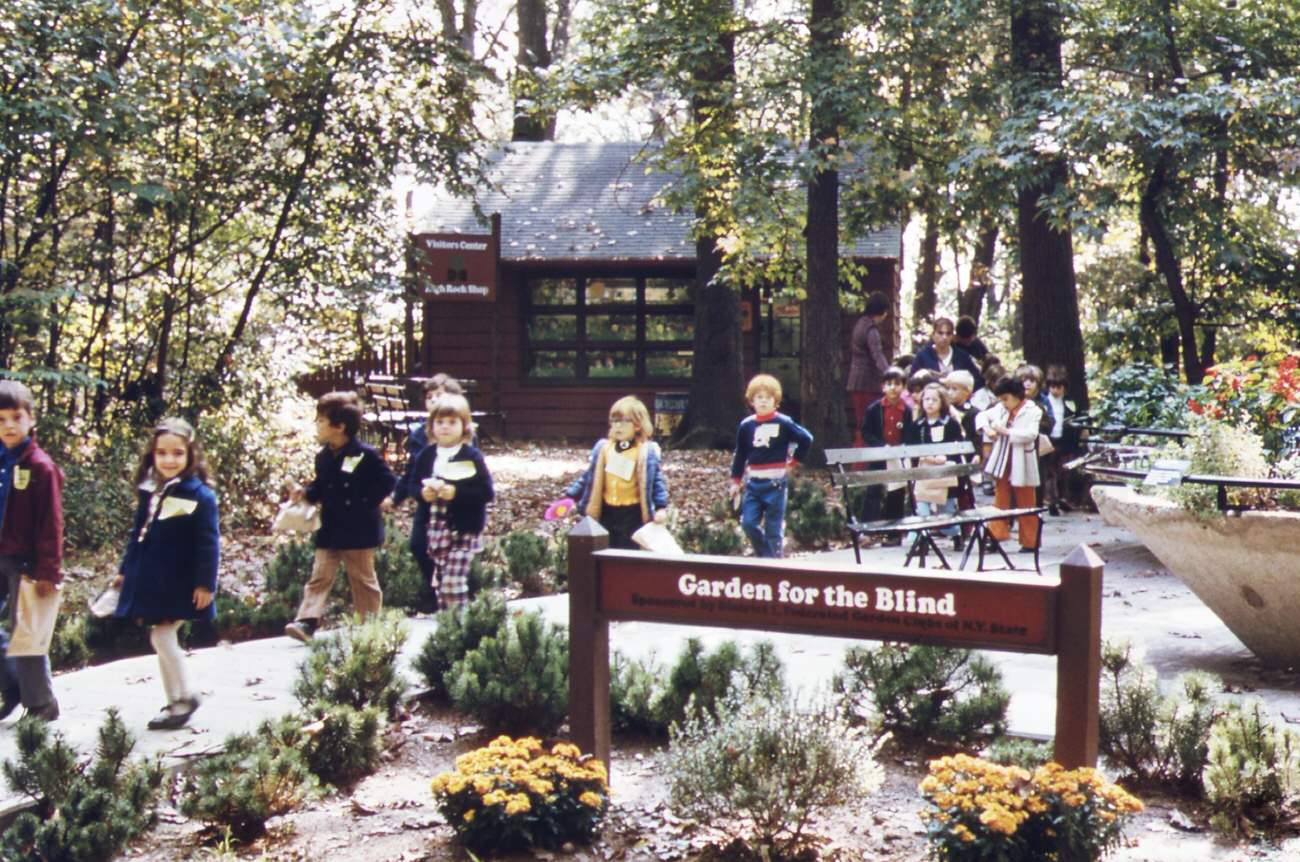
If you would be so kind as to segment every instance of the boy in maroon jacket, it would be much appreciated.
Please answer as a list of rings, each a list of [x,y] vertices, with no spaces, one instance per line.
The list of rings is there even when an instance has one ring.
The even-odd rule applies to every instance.
[[[19,584],[23,575],[35,581],[37,594],[47,597],[59,588],[63,530],[62,495],[63,474],[46,453],[39,448],[30,434],[34,426],[32,394],[24,384],[9,380],[0,380],[0,493],[0,577],[4,578],[11,629],[16,617]],[[7,654],[0,664],[0,720],[8,716],[21,702],[29,714],[50,722],[58,718],[59,706],[53,694],[48,655],[8,657],[8,638],[0,630],[0,650]]]

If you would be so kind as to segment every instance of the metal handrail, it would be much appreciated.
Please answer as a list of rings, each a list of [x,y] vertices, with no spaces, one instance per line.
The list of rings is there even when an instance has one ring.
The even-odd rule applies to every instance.
[[[1181,483],[1210,485],[1217,486],[1217,503],[1220,511],[1242,510],[1248,507],[1229,505],[1227,499],[1227,487],[1254,487],[1275,490],[1300,490],[1300,480],[1195,474],[1188,474],[1181,478]],[[1142,479],[1147,475],[1146,471],[1092,464],[1084,464],[1081,469],[1092,474],[1119,479]]]

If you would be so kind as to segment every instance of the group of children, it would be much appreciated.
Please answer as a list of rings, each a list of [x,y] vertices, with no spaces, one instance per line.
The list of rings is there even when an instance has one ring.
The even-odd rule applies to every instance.
[[[883,374],[883,396],[865,408],[859,433],[865,446],[971,441],[979,452],[986,493],[991,494],[998,509],[1039,506],[1039,493],[1053,515],[1069,508],[1068,475],[1062,465],[1078,452],[1079,433],[1067,422],[1077,411],[1066,395],[1067,381],[1063,367],[1050,365],[1044,390],[1044,373],[1037,367],[1026,363],[1009,375],[995,357],[983,364],[981,385],[977,389],[975,377],[967,370],[952,371],[941,378],[925,369],[909,376],[900,363]],[[918,515],[945,514],[975,507],[974,490],[968,479],[918,480],[913,491]],[[864,520],[895,519],[905,516],[906,487],[889,490],[870,485],[861,515]],[[1022,551],[1035,551],[1039,546],[1039,519],[1032,515],[1018,518],[1018,537]],[[1010,538],[1010,526],[1006,521],[989,523],[990,533],[1000,541]],[[958,550],[962,548],[963,538],[955,526],[947,531]],[[933,461],[957,460],[958,456],[939,457]]]

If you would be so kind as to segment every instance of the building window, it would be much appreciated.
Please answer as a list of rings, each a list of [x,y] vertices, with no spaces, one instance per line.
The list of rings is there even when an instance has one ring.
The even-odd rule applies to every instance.
[[[641,382],[666,382],[689,378],[692,364],[693,308],[689,297],[690,279],[630,276],[588,276],[573,278],[534,278],[525,281],[524,314],[524,376],[532,381]]]

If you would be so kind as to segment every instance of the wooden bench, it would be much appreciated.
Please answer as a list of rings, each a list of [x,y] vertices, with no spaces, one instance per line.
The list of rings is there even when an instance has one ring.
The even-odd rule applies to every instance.
[[[479,381],[474,379],[456,378],[464,390],[471,407],[471,418],[476,426],[476,430],[480,438],[493,438],[483,423],[487,421],[493,423],[499,433],[501,441],[505,439],[507,430],[507,415],[506,411],[476,409],[477,397],[481,389]],[[423,398],[423,384],[430,378],[416,377],[411,379],[411,383],[417,385]]]
[[[829,449],[825,452],[833,486],[840,489],[846,517],[846,527],[851,535],[856,561],[861,564],[861,537],[889,537],[913,534],[914,538],[905,558],[904,567],[917,558],[921,567],[926,567],[928,555],[934,554],[943,570],[952,568],[933,535],[948,527],[971,528],[971,534],[958,568],[965,568],[973,552],[977,552],[977,571],[985,571],[985,557],[991,553],[1000,556],[1007,569],[1017,568],[987,526],[992,522],[1030,514],[1039,519],[1041,536],[1041,515],[1047,508],[1042,506],[1008,509],[985,506],[954,513],[925,516],[914,515],[896,519],[862,521],[858,519],[851,493],[853,489],[896,483],[906,483],[909,510],[914,508],[914,485],[917,480],[968,477],[977,470],[974,445],[970,441],[861,448]],[[942,464],[912,466],[916,459],[929,456],[954,456],[962,457],[961,461]],[[1033,569],[1041,573],[1038,547],[1033,550]],[[861,469],[863,464],[885,464],[885,468]]]
[[[424,421],[427,417],[422,404],[415,404],[410,396],[411,384],[400,378],[385,376],[370,376],[361,383],[362,394],[370,408],[363,415],[363,420],[387,445],[391,443],[400,447],[402,441],[409,432],[411,425]]]

